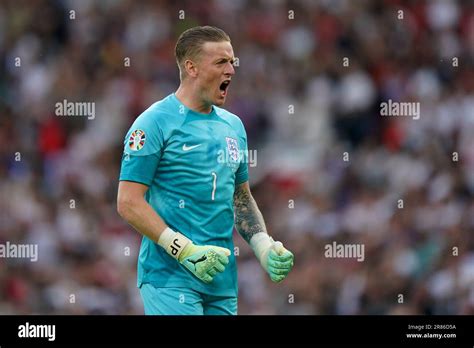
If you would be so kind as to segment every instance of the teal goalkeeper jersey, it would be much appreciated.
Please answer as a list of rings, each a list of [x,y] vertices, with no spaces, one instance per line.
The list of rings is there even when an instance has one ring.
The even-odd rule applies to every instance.
[[[235,186],[248,181],[247,156],[247,141],[244,126],[237,116],[221,108],[213,106],[210,114],[200,114],[184,106],[173,93],[162,100],[153,104],[136,119],[125,137],[120,176],[120,180],[137,182],[149,186],[145,199],[172,229],[185,235],[197,245],[209,244],[228,248],[231,252],[229,263],[224,272],[215,276],[212,283],[206,284],[199,280],[173,258],[167,254],[163,248],[148,238],[143,236],[138,259],[138,286],[146,282],[158,287],[186,287],[208,294],[223,296],[237,296],[237,272],[232,235],[234,223],[233,198]]]

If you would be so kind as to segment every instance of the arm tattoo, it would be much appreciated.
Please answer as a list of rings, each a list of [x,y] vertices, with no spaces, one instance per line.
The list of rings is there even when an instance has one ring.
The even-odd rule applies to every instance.
[[[235,189],[234,198],[235,226],[240,235],[249,243],[252,236],[260,232],[267,233],[265,223],[262,215],[255,201],[247,187],[244,185],[240,185]]]

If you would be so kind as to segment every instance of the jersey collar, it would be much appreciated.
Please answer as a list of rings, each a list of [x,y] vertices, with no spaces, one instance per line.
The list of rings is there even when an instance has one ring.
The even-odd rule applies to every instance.
[[[172,100],[174,101],[178,108],[182,108],[184,111],[184,115],[192,114],[192,115],[204,117],[208,118],[212,117],[216,115],[216,110],[214,105],[211,106],[211,112],[207,114],[208,113],[200,113],[193,110],[189,108],[185,105],[176,97],[175,93],[172,93],[171,96]]]

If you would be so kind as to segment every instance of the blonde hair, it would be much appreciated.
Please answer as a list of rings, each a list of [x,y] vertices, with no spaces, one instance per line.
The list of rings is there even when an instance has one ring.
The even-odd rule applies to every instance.
[[[180,36],[177,41],[175,48],[175,56],[180,72],[180,77],[181,81],[185,77],[184,72],[185,70],[183,65],[186,59],[196,59],[199,55],[205,42],[212,42],[231,41],[229,36],[221,29],[213,26],[198,26],[185,30]]]

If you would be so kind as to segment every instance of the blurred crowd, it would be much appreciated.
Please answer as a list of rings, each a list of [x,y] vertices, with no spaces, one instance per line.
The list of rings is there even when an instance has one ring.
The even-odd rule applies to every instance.
[[[135,118],[152,103],[175,91],[180,81],[173,53],[178,34],[191,26],[209,24],[223,28],[230,36],[239,64],[225,108],[240,116],[246,127],[250,149],[257,150],[257,167],[250,167],[251,189],[265,218],[269,232],[295,254],[295,267],[286,280],[274,285],[262,271],[250,248],[235,231],[239,270],[239,314],[474,314],[474,4],[469,1],[324,0],[316,1],[220,1],[47,1],[3,0],[0,9],[0,243],[33,243],[39,246],[38,262],[22,259],[0,259],[0,314],[141,314],[143,310],[136,283],[136,263],[141,237],[116,213],[116,195],[124,135]],[[380,103],[388,100],[421,103],[421,118],[380,116]],[[95,102],[96,118],[55,116],[55,103],[64,101]],[[365,260],[325,257],[325,246],[332,243],[365,245]]]

